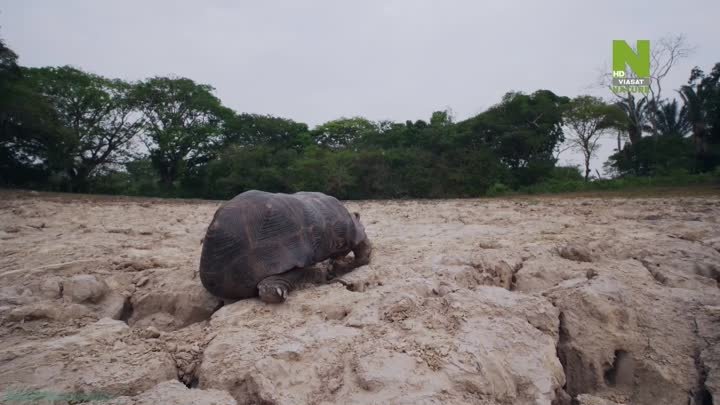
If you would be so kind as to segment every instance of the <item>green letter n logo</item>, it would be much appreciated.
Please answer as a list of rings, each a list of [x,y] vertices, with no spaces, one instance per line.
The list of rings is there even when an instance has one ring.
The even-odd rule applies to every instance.
[[[638,78],[650,78],[650,40],[638,40],[636,44],[637,53],[623,40],[613,40],[613,72],[624,72],[627,64]]]

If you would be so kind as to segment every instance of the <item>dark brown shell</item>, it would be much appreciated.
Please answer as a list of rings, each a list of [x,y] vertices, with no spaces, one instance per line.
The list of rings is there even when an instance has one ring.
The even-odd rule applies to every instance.
[[[285,272],[292,269],[308,266],[339,254],[347,253],[358,243],[365,238],[364,230],[357,226],[354,218],[337,199],[321,193],[303,192],[292,194],[276,194],[253,190],[238,195],[217,210],[205,236],[200,263],[200,275],[203,285],[214,295],[225,298],[244,298],[257,295],[257,284],[265,277]]]

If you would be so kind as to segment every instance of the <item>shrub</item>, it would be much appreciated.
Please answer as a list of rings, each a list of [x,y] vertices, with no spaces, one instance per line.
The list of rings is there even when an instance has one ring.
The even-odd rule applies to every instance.
[[[511,189],[502,183],[494,183],[487,191],[487,195],[490,196],[498,196],[508,194],[511,190]]]

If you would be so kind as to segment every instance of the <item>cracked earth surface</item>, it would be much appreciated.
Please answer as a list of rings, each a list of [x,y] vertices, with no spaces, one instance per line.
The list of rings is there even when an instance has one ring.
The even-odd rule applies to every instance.
[[[0,195],[0,389],[5,395],[37,392],[101,394],[113,398],[104,404],[449,404],[681,404],[710,405],[720,397],[720,200],[719,196],[656,198],[556,198],[346,202],[349,210],[359,211],[375,248],[372,262],[343,277],[345,283],[311,286],[292,293],[284,305],[267,305],[255,299],[223,303],[203,291],[197,273],[202,237],[220,202],[93,197],[3,191]]]

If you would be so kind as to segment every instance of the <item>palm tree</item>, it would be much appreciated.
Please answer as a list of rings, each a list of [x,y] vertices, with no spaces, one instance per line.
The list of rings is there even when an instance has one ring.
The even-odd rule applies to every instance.
[[[692,129],[693,142],[695,145],[695,155],[700,167],[704,166],[703,162],[705,162],[709,150],[708,139],[708,124],[707,110],[704,104],[704,94],[702,86],[695,87],[690,85],[681,86],[679,93],[685,103],[688,114],[688,120]]]
[[[688,117],[688,107],[686,103],[681,108],[676,100],[660,102],[658,106],[651,105],[652,112],[649,117],[653,130],[653,132],[661,136],[674,136],[683,137],[690,131],[692,127]]]
[[[626,117],[625,129],[631,144],[636,144],[642,136],[643,131],[646,131],[650,129],[648,124],[649,120],[649,108],[646,96],[636,101],[632,94],[628,94],[628,98],[623,98],[622,101],[617,102],[616,105],[625,113]]]
[[[707,123],[706,110],[703,101],[703,92],[701,86],[697,89],[689,85],[685,85],[678,91],[684,102],[684,107],[687,112],[687,119],[692,131],[693,142],[695,146],[696,153],[699,158],[702,158],[707,150]]]

